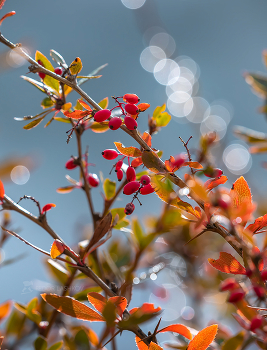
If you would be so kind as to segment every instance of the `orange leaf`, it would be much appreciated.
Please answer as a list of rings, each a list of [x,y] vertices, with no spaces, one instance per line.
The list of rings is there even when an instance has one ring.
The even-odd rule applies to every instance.
[[[52,245],[51,248],[50,253],[50,257],[51,255],[52,259],[54,259],[61,255],[64,251],[65,250],[65,246],[61,241],[57,240],[55,240]]]
[[[147,349],[152,350],[162,350],[164,349],[155,343],[151,341],[149,345],[149,348]]]
[[[137,336],[136,335],[135,340],[136,344],[139,350],[148,350],[148,346]]]
[[[90,115],[90,112],[86,110],[87,111],[76,110],[72,112],[65,111],[64,113],[63,113],[66,117],[74,119],[79,119],[84,117]]]
[[[145,314],[146,313],[155,313],[160,311],[161,309],[161,307],[154,308],[154,304],[150,303],[144,303],[139,309],[141,312]]]
[[[87,110],[91,112],[92,110],[90,106],[88,105],[90,104],[88,104],[84,101],[80,99],[77,101]]]
[[[13,301],[9,300],[1,304],[0,305],[0,322],[5,318],[7,317],[11,309],[12,303],[12,302]]]
[[[74,318],[93,322],[94,321],[104,321],[104,318],[96,312],[87,306],[80,302],[70,297],[60,296],[53,294],[44,294],[46,293],[42,294],[41,295],[44,300],[58,311],[70,316],[74,317]]]
[[[102,313],[105,306],[107,302],[107,299],[103,296],[100,294],[96,292],[91,292],[87,294],[87,297],[89,301],[95,308],[97,310],[101,313]]]
[[[114,142],[115,145],[118,151],[122,154],[129,157],[139,157],[143,154],[142,153],[138,148],[132,146],[130,147],[125,147],[119,142]]]
[[[150,134],[148,132],[144,132],[142,136],[142,139],[146,142],[149,147],[151,147],[152,143],[151,142],[152,138]]]
[[[215,324],[205,328],[198,333],[189,344],[187,350],[206,350],[215,338],[218,329],[218,325]]]
[[[201,169],[203,169],[203,166],[199,163],[195,161],[187,161],[189,162],[185,162],[181,165],[184,166],[188,166],[192,168],[200,170]]]
[[[41,213],[43,214],[48,211],[52,209],[54,207],[56,207],[56,205],[52,203],[50,203],[46,204],[42,209],[42,212]]]
[[[2,23],[6,18],[7,18],[16,14],[16,12],[14,11],[12,11],[8,13],[3,16],[0,20],[0,27]]]
[[[233,201],[233,205],[234,207],[238,207],[243,203],[251,204],[252,202],[252,197],[250,189],[246,181],[242,175],[241,177],[236,180],[232,187],[231,192],[230,190],[230,195]]]
[[[141,103],[138,105],[137,106],[139,110],[139,111],[143,112],[150,107],[150,104],[146,103]]]
[[[175,158],[172,156],[170,156],[169,160],[165,160],[165,165],[168,171],[170,172],[174,172],[179,169],[177,168],[179,167],[174,166],[173,163],[175,162]]]
[[[258,218],[257,218],[253,224],[248,225],[246,229],[250,230],[251,232],[255,234],[260,230],[266,226],[267,226],[267,214],[265,214],[265,215]]]
[[[230,254],[225,252],[220,252],[220,256],[218,260],[212,259],[208,259],[208,262],[216,269],[222,272],[232,274],[240,274],[245,275],[246,271],[244,267]]]
[[[124,297],[120,296],[117,296],[109,298],[109,301],[113,303],[116,307],[116,311],[119,315],[120,316],[122,315],[127,306],[127,299]]]
[[[142,158],[140,157],[136,157],[138,158],[133,159],[131,163],[131,166],[135,168],[141,165],[142,164],[143,164]]]
[[[219,177],[214,179],[207,180],[204,184],[204,185],[207,190],[211,190],[216,187],[220,185],[225,183],[228,179],[225,175],[223,175]]]
[[[62,193],[68,193],[72,191],[75,187],[76,186],[64,186],[66,187],[61,187],[56,190],[56,192],[64,194]]]
[[[0,199],[3,199],[5,194],[4,186],[1,180],[0,181]]]
[[[181,335],[190,340],[192,339],[192,335],[189,329],[185,326],[181,324],[175,324],[168,326],[158,331],[157,333],[166,332],[168,331],[177,333]]]

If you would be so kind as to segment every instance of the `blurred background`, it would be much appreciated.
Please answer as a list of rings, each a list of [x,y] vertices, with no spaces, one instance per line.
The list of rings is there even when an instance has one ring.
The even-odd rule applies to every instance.
[[[266,38],[267,24],[266,19],[267,3],[260,0],[249,1],[189,0],[118,0],[114,1],[70,0],[23,1],[7,0],[0,14],[15,10],[17,15],[6,20],[1,27],[2,34],[14,43],[20,42],[32,57],[37,49],[48,57],[51,48],[60,53],[69,65],[77,56],[82,59],[84,76],[103,64],[109,63],[101,72],[102,78],[89,81],[82,87],[97,102],[108,96],[121,96],[125,93],[137,93],[142,102],[148,102],[152,107],[139,118],[139,128],[143,133],[147,128],[147,115],[164,102],[172,118],[171,123],[153,138],[153,147],[163,151],[163,160],[184,151],[179,135],[185,140],[192,136],[189,146],[193,149],[198,147],[200,135],[209,131],[217,131],[220,141],[213,151],[216,164],[229,177],[228,186],[240,175],[244,175],[252,189],[254,200],[260,200],[266,194],[266,170],[261,167],[264,156],[251,156],[245,143],[235,138],[232,131],[233,125],[241,125],[265,132],[266,120],[257,110],[261,103],[259,98],[253,94],[244,79],[245,71],[266,71],[262,59],[262,51],[267,47]],[[12,169],[10,179],[4,182],[7,195],[17,202],[22,195],[32,195],[43,205],[51,202],[58,205],[46,215],[52,228],[69,243],[75,243],[82,234],[79,228],[91,224],[85,196],[78,190],[66,195],[57,193],[56,188],[67,185],[65,163],[72,155],[76,156],[76,144],[74,138],[66,144],[68,124],[54,122],[47,128],[43,128],[45,122],[29,131],[23,129],[24,123],[16,122],[14,118],[41,113],[42,93],[19,77],[28,73],[26,63],[1,44],[0,49],[0,79],[1,83],[0,108],[0,160],[3,164],[11,157],[21,158],[24,165],[28,162],[28,167]],[[12,237],[7,243],[1,257],[2,263],[23,253],[25,257],[18,262],[0,268],[0,279],[5,282],[5,288],[1,287],[0,302],[10,298],[25,303],[37,293],[34,289],[33,281],[45,282],[50,279],[43,265],[41,255]],[[107,177],[113,163],[102,159],[101,152],[107,148],[113,148],[113,141],[120,141],[126,146],[137,146],[119,129],[116,133],[95,134],[88,130],[83,136],[83,147],[89,146],[89,162],[96,164],[92,170],[98,174],[101,170]],[[19,215],[12,213],[13,229],[32,242],[49,251],[52,240],[45,232]],[[137,207],[136,214],[141,218],[159,213],[162,204],[152,195],[144,197],[142,209]],[[100,211],[103,204],[100,188],[95,188],[93,194],[96,209]],[[177,319],[186,305],[186,296],[181,293],[179,310],[170,319]],[[38,208],[30,201],[25,201],[21,204],[36,215]],[[128,202],[122,195],[117,204],[123,206]],[[27,283],[31,286],[31,294],[22,292]],[[189,320],[193,311],[189,307],[184,314]],[[70,102],[74,103],[78,97],[72,92]],[[27,75],[38,80],[38,76]],[[174,290],[176,297],[180,291]],[[111,179],[116,180],[114,172]]]

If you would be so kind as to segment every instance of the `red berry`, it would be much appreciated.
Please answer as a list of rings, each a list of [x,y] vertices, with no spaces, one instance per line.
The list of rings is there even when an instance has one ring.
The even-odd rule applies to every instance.
[[[116,163],[115,170],[116,171],[120,170],[123,164],[123,160],[120,160]]]
[[[116,158],[117,158],[117,157],[119,154],[116,150],[112,149],[106,149],[106,150],[102,152],[103,157],[108,160],[112,160]]]
[[[153,193],[155,191],[153,187],[152,187],[150,183],[149,184],[144,186],[140,189],[140,193],[143,195],[145,195]]]
[[[55,74],[60,75],[61,76],[63,72],[62,68],[60,67],[56,67],[54,70]]]
[[[140,183],[137,181],[133,181],[128,183],[124,186],[123,193],[123,194],[128,195],[130,195],[134,193],[139,190],[140,186]]]
[[[91,185],[89,186],[96,187],[98,186],[100,182],[98,176],[96,174],[92,174],[90,172],[87,178],[88,182]]]
[[[46,75],[45,73],[41,72],[38,73],[38,74],[41,79],[44,79]],[[39,65],[44,66],[41,60],[38,60],[38,64],[41,64]]]
[[[263,299],[263,298],[265,294],[265,289],[263,287],[259,286],[254,286],[253,289],[255,293],[259,299]]]
[[[94,114],[94,120],[97,122],[102,122],[108,119],[111,115],[111,111],[107,109],[104,109],[99,111]]]
[[[137,106],[133,104],[126,104],[124,108],[126,112],[130,114],[131,115],[136,115],[138,112],[139,111]]]
[[[260,328],[263,322],[263,318],[259,315],[255,316],[251,321],[250,327],[250,331],[254,332],[256,329]]]
[[[248,268],[247,270],[246,268],[246,275],[249,279],[253,274],[253,270],[252,270]]]
[[[124,211],[126,215],[131,215],[133,212],[135,208],[135,205],[133,203],[129,203],[127,204],[126,205]]]
[[[239,290],[232,292],[229,297],[228,302],[233,303],[237,302],[243,299],[245,295],[245,292],[242,290]]]
[[[261,277],[263,281],[266,281],[267,279],[267,270],[265,270],[261,272]]]
[[[225,210],[227,210],[231,204],[231,200],[230,196],[226,194],[222,194],[218,200],[218,206],[221,208]]]
[[[135,94],[125,94],[123,97],[123,98],[127,103],[134,104],[138,103],[140,101],[139,97]]]
[[[135,181],[136,179],[136,175],[135,170],[134,168],[129,166],[126,171],[126,177],[128,182]]]
[[[220,290],[223,291],[231,290],[235,288],[237,285],[238,287],[238,285],[235,279],[233,278],[228,278],[222,282],[220,286]]]
[[[117,177],[118,181],[121,181],[123,177],[123,172],[120,168],[119,171],[118,169],[116,175],[117,173]]]
[[[140,183],[143,185],[147,185],[150,184],[151,180],[149,176],[147,175],[142,175],[140,179]]]
[[[136,121],[136,120],[129,116],[126,116],[124,119],[124,123],[129,130],[134,130],[136,129],[138,125]]]
[[[179,168],[184,164],[187,158],[188,157],[184,154],[180,154],[174,157],[174,161],[172,163],[174,167]]]
[[[73,157],[72,159],[71,157],[71,159],[67,161],[65,165],[66,169],[70,170],[74,169],[79,165],[75,164]]]
[[[210,168],[208,168],[204,171],[204,175],[208,177],[214,178],[219,177],[223,174],[223,171],[222,170],[218,168],[213,168],[215,169],[208,167]]]
[[[119,129],[122,124],[122,121],[120,117],[113,117],[109,122],[109,127],[111,130],[115,130]]]

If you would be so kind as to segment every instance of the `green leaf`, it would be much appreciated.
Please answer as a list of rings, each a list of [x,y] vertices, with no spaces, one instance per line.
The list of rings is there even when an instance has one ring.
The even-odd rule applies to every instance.
[[[99,287],[97,286],[95,287],[91,287],[83,290],[77,293],[73,296],[74,298],[75,299],[79,301],[86,301],[88,300],[87,295],[88,293],[92,292],[96,292],[98,293],[102,291],[103,290]]]
[[[120,230],[122,228],[129,226],[130,222],[128,219],[123,219],[119,221],[114,227],[114,229]]]
[[[90,76],[90,77],[95,75],[99,73],[101,70],[107,66],[107,64],[105,64],[101,66],[91,72],[88,76]],[[82,79],[78,81],[78,85],[80,86],[85,83],[88,79],[86,78],[82,78]]]
[[[23,326],[26,320],[25,316],[23,314],[16,310],[14,310],[11,314],[7,320],[6,325],[6,335],[14,335],[17,337],[19,337],[23,328]]]
[[[27,317],[37,324],[38,326],[42,319],[40,314],[36,309],[38,305],[38,298],[36,297],[32,299],[27,306],[27,314],[26,312]]]
[[[249,143],[256,143],[267,142],[267,136],[265,133],[256,131],[242,126],[235,126],[233,130],[233,131],[235,135],[236,136],[244,140]]]
[[[41,105],[43,108],[47,108],[51,107],[56,103],[52,101],[50,97],[47,97],[43,99],[41,103]]]
[[[222,345],[222,350],[237,350],[241,349],[244,339],[245,335],[244,331],[241,331],[241,332],[234,336],[229,339],[226,340]]]
[[[29,130],[39,125],[48,113],[47,114],[39,118],[34,120],[28,124],[23,127],[23,129]],[[49,112],[50,114],[50,111]]]
[[[54,68],[50,62],[40,51],[36,51],[35,58],[35,59],[38,63],[38,60],[42,62],[44,68],[48,69],[49,71],[54,72]],[[46,85],[51,88],[59,95],[59,81],[53,78],[48,75],[47,74],[43,80]]]
[[[83,110],[83,107],[79,101],[78,99],[74,108],[74,110]]]
[[[44,337],[40,336],[37,336],[39,337],[35,340],[34,345],[35,350],[46,350],[47,348],[47,342]]]
[[[65,284],[67,281],[69,274],[67,270],[60,264],[56,261],[51,259],[48,259],[47,262],[47,266],[50,272],[54,278],[62,284]]]
[[[112,327],[114,324],[115,319],[116,321],[116,306],[110,301],[108,301],[104,307],[102,314],[105,319],[107,326],[108,327]]]
[[[141,250],[144,246],[144,239],[145,235],[138,219],[133,219],[132,222],[132,230],[138,242],[140,248]]]
[[[98,103],[99,105],[102,109],[106,109],[108,107],[109,101],[108,97],[105,98]]]
[[[58,117],[54,117],[54,120],[61,122],[67,123],[71,123],[71,122],[68,118]]]
[[[67,68],[68,66],[65,61],[63,57],[57,52],[54,50],[50,50],[50,55],[52,58],[59,66],[64,66],[62,67]]]
[[[104,182],[103,184],[103,188],[106,200],[110,200],[115,196],[116,190],[116,182],[112,181],[111,180],[107,178]]]
[[[121,208],[114,208],[110,210],[110,211],[112,215],[113,221],[115,217],[118,213],[119,218],[119,221],[123,219],[126,215],[124,211],[126,209],[123,207]]]
[[[171,119],[171,116],[166,112],[159,114],[155,119],[157,126],[158,127],[163,127],[167,126]]]
[[[50,347],[49,348],[48,350],[57,350],[61,349],[63,345],[63,341],[60,341],[54,344]]]

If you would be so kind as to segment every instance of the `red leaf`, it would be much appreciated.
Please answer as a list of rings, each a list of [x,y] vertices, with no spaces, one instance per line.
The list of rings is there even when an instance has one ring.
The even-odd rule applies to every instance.
[[[122,315],[127,306],[127,299],[124,297],[120,296],[117,296],[109,298],[109,301],[113,303],[116,307],[116,311],[120,317]]]
[[[136,335],[135,340],[136,344],[139,350],[148,350],[148,346],[137,336]]]
[[[0,181],[0,199],[3,199],[5,194],[4,186],[1,180]]]
[[[135,168],[141,165],[142,163],[143,165],[142,157],[138,157],[134,159],[133,159],[131,163],[131,166]]]
[[[158,331],[157,333],[166,332],[168,331],[177,333],[185,337],[190,340],[192,339],[192,335],[189,329],[185,326],[181,324],[175,324],[168,326]]]
[[[90,112],[86,110],[87,111],[76,110],[72,112],[65,111],[64,113],[63,113],[66,117],[74,119],[79,119],[84,117],[90,115]]]
[[[216,269],[220,271],[225,273],[236,274],[240,274],[245,275],[246,273],[246,269],[230,254],[225,252],[221,252],[220,255],[219,259],[215,260],[216,259],[208,259],[208,262]]]
[[[259,217],[255,220],[253,224],[248,225],[247,228],[249,230],[253,233],[255,234],[260,230],[266,226],[267,226],[267,214],[266,214],[263,216]]]
[[[90,106],[88,105],[90,104],[88,104],[84,101],[80,99],[78,101],[86,110],[91,112],[92,110]]]
[[[206,350],[213,341],[214,340],[218,329],[218,325],[212,325],[208,327],[207,327],[199,332],[193,339],[189,344],[187,350]]]
[[[50,203],[46,204],[42,209],[42,212],[41,213],[43,214],[48,211],[52,209],[54,207],[56,207],[56,205],[52,203]]]
[[[101,313],[102,313],[107,301],[107,299],[105,297],[98,293],[95,292],[91,292],[87,294],[87,297],[89,301],[95,308],[97,310]]]
[[[204,187],[208,190],[211,190],[216,187],[220,185],[225,183],[228,179],[225,175],[223,175],[218,178],[208,180],[204,183]]]
[[[0,27],[2,23],[6,18],[7,18],[12,16],[16,14],[16,12],[14,11],[12,11],[3,16],[0,20]]]
[[[142,136],[142,139],[146,142],[149,147],[151,147],[152,143],[151,142],[152,138],[150,134],[148,132],[144,132]]]
[[[160,311],[161,309],[161,307],[154,308],[154,304],[150,303],[145,303],[138,309],[143,312],[142,313],[146,314],[147,313],[155,313]]]

